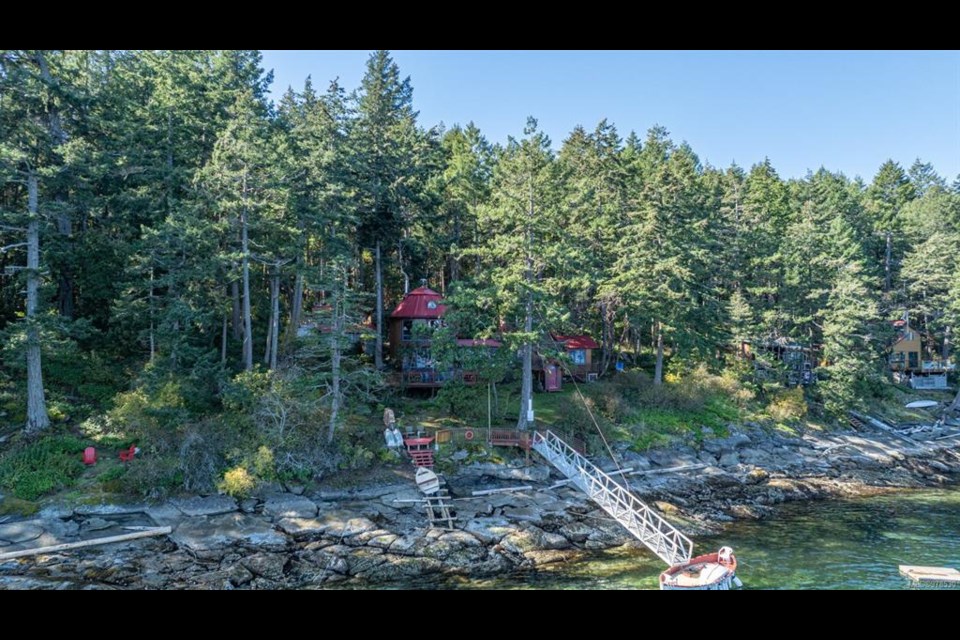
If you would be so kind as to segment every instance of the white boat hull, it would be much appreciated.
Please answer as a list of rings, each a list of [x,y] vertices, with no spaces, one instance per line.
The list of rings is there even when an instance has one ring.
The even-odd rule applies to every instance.
[[[423,494],[428,495],[435,493],[438,491],[440,484],[439,478],[436,473],[424,467],[419,467],[416,476],[416,480],[418,487]]]
[[[661,590],[729,590],[743,585],[736,575],[737,562],[730,547],[723,547],[720,552],[702,555],[691,559],[686,562],[672,566],[660,575],[659,583]]]

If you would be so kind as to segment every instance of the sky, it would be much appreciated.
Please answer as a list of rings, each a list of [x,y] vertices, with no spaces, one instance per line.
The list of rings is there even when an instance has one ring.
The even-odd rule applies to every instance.
[[[535,116],[557,150],[578,123],[590,130],[604,117],[616,125],[623,138],[633,129],[642,137],[656,123],[667,128],[675,142],[687,141],[703,162],[723,169],[733,163],[748,168],[768,156],[782,178],[799,178],[822,166],[870,181],[883,161],[891,159],[908,168],[917,157],[929,163],[950,182],[960,174],[960,52],[693,51],[391,51],[403,76],[410,75],[421,126],[475,123],[491,142],[505,142],[509,136],[521,137],[527,116]],[[299,90],[308,74],[321,92],[334,77],[349,91],[359,86],[370,51],[263,51],[263,67],[274,70],[273,98],[278,98],[290,85]]]

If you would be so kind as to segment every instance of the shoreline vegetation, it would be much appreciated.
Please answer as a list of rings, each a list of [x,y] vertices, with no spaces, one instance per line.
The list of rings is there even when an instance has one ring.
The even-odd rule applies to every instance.
[[[574,560],[587,553],[626,545],[642,549],[621,527],[572,487],[550,488],[560,477],[535,458],[529,466],[519,458],[504,463],[472,462],[447,475],[457,519],[455,531],[432,530],[420,505],[411,465],[391,464],[389,474],[356,475],[346,487],[342,477],[316,487],[267,485],[240,501],[225,495],[182,497],[154,503],[92,504],[46,503],[36,514],[5,519],[0,525],[1,552],[109,535],[130,526],[171,526],[174,532],[168,537],[0,562],[0,588],[313,588],[399,586],[456,577],[481,578]],[[629,476],[630,488],[691,537],[722,532],[724,524],[735,519],[775,517],[777,505],[792,501],[843,498],[955,483],[960,474],[956,438],[909,442],[901,436],[873,429],[807,433],[797,437],[757,428],[732,428],[730,436],[705,440],[699,450],[687,445],[623,454],[622,465],[653,473]],[[472,491],[514,487],[528,485],[531,490],[493,493],[471,498]],[[693,467],[689,472],[655,473],[660,468]]]

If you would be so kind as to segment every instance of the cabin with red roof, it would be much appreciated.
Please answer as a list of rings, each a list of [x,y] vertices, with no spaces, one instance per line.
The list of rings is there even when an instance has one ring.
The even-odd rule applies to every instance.
[[[443,316],[447,310],[440,294],[424,285],[407,294],[390,315],[389,324],[389,353],[392,361],[400,373],[400,384],[405,387],[434,388],[441,386],[448,380],[458,378],[470,385],[477,381],[476,373],[455,368],[446,371],[439,369],[433,354],[433,332],[443,326]],[[466,339],[460,338],[456,341],[459,348],[481,348],[496,349],[502,345],[499,341],[488,339]]]
[[[551,334],[553,346],[558,350],[564,351],[569,359],[564,365],[554,359],[548,358],[535,357],[533,369],[539,380],[542,389],[546,391],[559,391],[562,385],[561,380],[563,374],[568,374],[574,379],[580,381],[590,381],[595,380],[599,372],[599,365],[593,361],[593,351],[601,347],[590,335],[567,335]]]
[[[585,334],[577,335],[566,335],[550,334],[556,344],[564,350],[570,359],[568,366],[571,376],[580,381],[587,381],[595,379],[599,371],[599,366],[593,362],[593,351],[601,346],[591,337]]]

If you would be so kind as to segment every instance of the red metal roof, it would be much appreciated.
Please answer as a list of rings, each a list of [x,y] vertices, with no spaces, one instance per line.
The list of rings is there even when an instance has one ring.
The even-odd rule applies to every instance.
[[[443,316],[446,307],[440,303],[441,295],[425,286],[422,286],[408,293],[391,314],[390,318],[431,319],[437,319]]]
[[[468,347],[481,346],[498,348],[502,346],[502,342],[492,339],[461,339],[457,338],[457,345],[459,346]]]
[[[596,349],[601,347],[594,339],[587,335],[573,335],[569,336],[559,335],[552,335],[553,339],[557,342],[562,343],[566,349],[570,350],[581,349]]]

